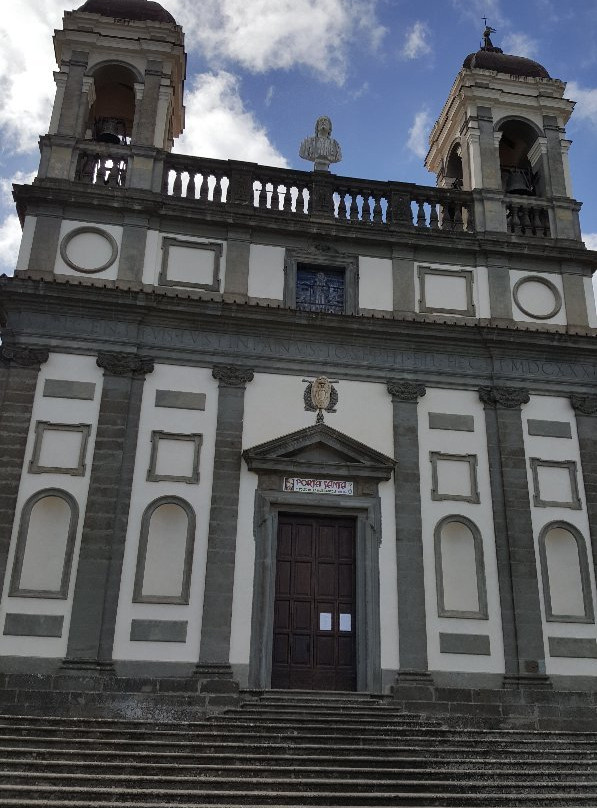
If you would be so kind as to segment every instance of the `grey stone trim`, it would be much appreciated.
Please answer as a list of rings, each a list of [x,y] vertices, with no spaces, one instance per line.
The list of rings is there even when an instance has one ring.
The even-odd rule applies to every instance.
[[[428,668],[425,593],[421,507],[417,397],[407,398],[394,394],[388,383],[388,391],[392,394],[393,414],[394,453],[397,462],[395,473],[396,564],[397,568],[399,662],[401,673],[411,672],[424,673]],[[425,388],[420,385],[413,385],[422,389],[424,395]]]
[[[597,570],[597,419],[595,415],[597,411],[597,397],[579,397],[579,403],[583,405],[583,409],[576,407],[576,421],[586,504],[590,535],[592,560],[594,570]]]
[[[569,422],[535,419],[527,419],[528,435],[558,438],[572,438],[571,424]]]
[[[335,251],[325,252],[301,250],[287,247],[285,261],[284,307],[296,309],[297,268],[299,264],[318,265],[332,269],[343,270],[345,274],[344,309],[345,314],[357,314],[359,297],[358,288],[358,256],[342,254]]]
[[[402,247],[394,246],[392,250],[393,299],[393,312],[411,312],[415,311],[415,288],[414,265],[414,249],[410,249]]]
[[[182,482],[190,484],[198,484],[200,477],[199,471],[200,459],[200,452],[203,440],[202,434],[194,433],[186,434],[165,432],[161,430],[154,430],[151,434],[151,450],[150,461],[146,479],[151,482],[159,482],[163,481],[178,482]],[[156,472],[156,467],[159,449],[159,444],[160,440],[179,441],[194,443],[194,449],[192,470],[190,475],[182,475],[160,474]]]
[[[425,396],[426,392],[425,386],[419,383],[408,380],[388,380],[386,384],[388,393],[392,396],[393,400],[409,402],[417,402],[419,398]]]
[[[513,405],[514,396],[506,395],[505,406],[497,405],[496,397],[480,390],[480,396],[485,406],[486,427],[498,574],[506,676],[525,676],[545,673],[544,647],[537,568],[527,473],[521,410]],[[523,402],[525,396],[521,394],[518,401]]]
[[[106,373],[104,378],[86,512],[83,527],[65,665],[73,667],[111,666],[114,636],[137,442],[139,421],[144,382],[144,375],[138,374],[114,375]]]
[[[469,502],[475,504],[480,504],[480,496],[478,488],[477,474],[478,456],[473,454],[464,455],[450,454],[439,452],[430,452],[429,455],[431,464],[432,478],[431,500],[438,501],[448,500]],[[470,490],[470,495],[462,495],[443,493],[439,490],[438,473],[437,466],[438,462],[443,460],[448,461],[458,461],[468,463],[469,470]]]
[[[62,636],[64,617],[60,615],[45,615],[18,613],[6,613],[3,635],[20,636],[46,637],[59,638]]]
[[[142,281],[149,222],[148,217],[135,215],[126,210],[124,220],[120,252],[120,259],[118,269],[118,279],[140,282]]]
[[[583,275],[575,273],[562,273],[562,279],[566,312],[566,319],[568,324],[587,327],[589,325],[586,292]]]
[[[86,472],[86,465],[85,461],[88,443],[91,431],[91,424],[71,424],[55,423],[44,421],[37,421],[35,425],[35,436],[32,457],[27,471],[32,474],[41,474],[46,473],[65,474],[73,476],[84,476]],[[81,438],[79,453],[76,467],[41,466],[39,462],[45,431],[53,431],[76,432],[80,434]]]
[[[155,603],[188,604],[189,600],[192,565],[194,549],[196,525],[195,511],[189,503],[177,496],[164,496],[155,500],[147,506],[142,517],[133,596],[133,602],[142,603]],[[151,518],[156,509],[165,504],[177,505],[185,511],[188,521],[187,534],[181,590],[178,596],[155,596],[142,594],[145,570],[147,546]]]
[[[55,215],[38,215],[36,219],[31,250],[27,270],[49,276],[53,276],[56,259],[58,253],[62,220],[62,213]]]
[[[160,620],[148,620],[134,619],[131,621],[130,636],[130,641],[157,642],[163,642],[186,643],[188,621]]]
[[[28,499],[23,506],[17,539],[9,592],[10,597],[54,598],[59,599],[67,599],[69,586],[79,513],[78,503],[70,493],[59,489],[48,488],[37,492]],[[49,590],[34,590],[21,588],[20,582],[28,535],[31,513],[34,506],[46,497],[58,497],[64,500],[69,507],[71,513],[64,558],[60,587],[57,591]]]
[[[154,372],[154,360],[146,356],[131,353],[109,352],[99,352],[96,362],[97,366],[104,369],[104,375],[144,377],[148,373]]]
[[[95,391],[96,385],[92,382],[85,382],[66,380],[53,379],[47,378],[44,384],[43,395],[45,397],[86,400],[93,400],[95,396]]]
[[[452,314],[473,317],[475,316],[475,309],[473,297],[473,281],[474,275],[472,270],[443,270],[422,265],[418,266],[419,288],[419,311],[422,313],[437,313]],[[426,302],[426,279],[433,276],[444,277],[459,277],[464,278],[466,285],[466,307],[463,309],[439,308],[428,306]]]
[[[381,513],[379,496],[355,497],[338,502],[338,497],[264,490],[256,491],[254,517],[255,557],[249,676],[249,686],[253,688],[269,688],[271,681],[272,651],[278,525],[278,513],[283,512],[352,516],[356,519],[356,625],[357,687],[359,691],[377,692],[381,691],[381,656],[379,582],[379,544],[381,540]]]
[[[9,344],[2,344],[0,347],[0,366],[8,366],[24,368],[30,368],[39,371],[41,364],[45,363],[49,358],[49,350],[41,348],[34,348],[27,346],[17,346]]]
[[[477,526],[469,519],[460,515],[449,515],[440,520],[436,526],[434,533],[434,547],[438,617],[478,619],[488,620],[488,610],[482,536]],[[442,530],[445,525],[455,522],[461,523],[471,531],[474,543],[477,590],[478,595],[479,607],[478,611],[452,610],[445,608],[443,577]]]
[[[549,650],[550,656],[554,657],[577,658],[597,658],[597,641],[592,638],[552,637],[548,637]]]
[[[538,458],[529,458],[532,474],[534,488],[533,501],[534,507],[556,507],[569,508],[575,510],[582,510],[582,505],[579,494],[576,462],[572,460],[560,461],[545,460]],[[572,495],[572,499],[568,501],[550,500],[544,500],[541,496],[538,471],[541,467],[554,468],[564,468],[568,469]]]
[[[225,297],[232,297],[236,300],[247,300],[248,289],[251,234],[249,230],[244,231],[230,228],[228,231],[224,291]],[[278,306],[279,301],[275,301]]]
[[[541,275],[529,275],[521,278],[515,283],[512,292],[513,299],[518,309],[524,314],[536,320],[547,320],[556,316],[560,311],[562,307],[562,297],[557,287],[549,280]],[[520,288],[523,284],[531,281],[542,284],[548,288],[554,296],[554,304],[552,310],[546,314],[542,315],[538,315],[526,309],[520,302],[518,293]]]
[[[576,527],[566,522],[560,521],[548,523],[542,530],[538,539],[544,599],[546,622],[594,623],[594,609],[591,588],[587,551],[584,538]],[[545,543],[547,534],[553,528],[560,528],[565,530],[573,536],[576,542],[578,554],[584,609],[584,616],[554,614],[551,599],[551,591]]]
[[[222,254],[222,244],[217,242],[202,242],[188,241],[176,238],[162,237],[162,263],[158,281],[159,285],[194,288],[217,292],[220,292],[220,266]],[[173,247],[181,247],[203,251],[212,252],[214,262],[213,275],[211,283],[196,283],[176,280],[168,277],[168,266],[170,250]]]
[[[570,396],[571,404],[577,415],[577,420],[579,416],[592,416],[597,415],[597,396],[593,395],[580,395],[574,394]]]
[[[501,386],[495,386],[491,387],[482,387],[478,389],[480,401],[486,406],[491,406],[508,409],[516,409],[530,401],[530,396],[529,392],[526,388],[522,388]]]
[[[171,390],[156,390],[155,403],[155,407],[182,409],[204,411],[206,406],[206,394]]]
[[[474,416],[468,415],[441,413],[429,412],[429,428],[431,429],[459,431],[474,432]]]
[[[491,318],[497,321],[512,321],[512,301],[509,268],[501,264],[493,263],[490,257],[487,263],[488,280]]]
[[[253,377],[252,369],[216,365],[211,373],[219,382],[218,409],[215,442],[214,466],[210,515],[200,649],[198,665],[229,665],[230,641],[239,497],[245,386]]]
[[[446,653],[472,655],[483,655],[487,656],[491,655],[490,637],[486,635],[468,634],[444,633],[440,632],[439,637],[441,653]]]
[[[72,269],[78,272],[86,274],[96,274],[105,271],[114,264],[118,257],[118,244],[112,235],[107,231],[101,228],[92,226],[82,226],[74,229],[68,232],[62,239],[60,243],[60,254],[64,263]],[[91,269],[78,265],[71,260],[68,255],[68,246],[74,237],[85,234],[93,234],[102,236],[109,243],[111,250],[111,254],[108,260],[101,266]]]

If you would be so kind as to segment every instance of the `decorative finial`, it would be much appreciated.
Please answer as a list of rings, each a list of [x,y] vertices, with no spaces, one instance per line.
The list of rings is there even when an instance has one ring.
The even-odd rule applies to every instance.
[[[332,383],[338,383],[338,380],[328,379],[326,377],[320,376],[313,380],[303,379],[303,382],[309,382],[304,394],[304,398],[305,410],[313,412],[317,411],[316,423],[324,423],[323,411],[334,413],[336,412],[335,408],[338,401],[338,393]]]
[[[342,158],[341,148],[339,144],[336,140],[331,138],[332,126],[331,119],[327,116],[322,116],[317,119],[315,126],[315,136],[305,138],[302,142],[299,151],[299,156],[304,159],[314,162],[314,170],[325,171],[329,171],[330,164],[340,162]]]

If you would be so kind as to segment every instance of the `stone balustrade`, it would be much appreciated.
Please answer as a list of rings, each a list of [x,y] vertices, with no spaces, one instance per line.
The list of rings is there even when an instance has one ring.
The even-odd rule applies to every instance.
[[[130,148],[94,142],[81,146],[78,153],[75,172],[75,180],[91,185],[101,185],[114,188],[126,188],[127,171],[130,154]]]
[[[545,237],[551,237],[551,229],[550,224],[548,202],[534,197],[509,197],[504,200],[508,232],[517,235]]]

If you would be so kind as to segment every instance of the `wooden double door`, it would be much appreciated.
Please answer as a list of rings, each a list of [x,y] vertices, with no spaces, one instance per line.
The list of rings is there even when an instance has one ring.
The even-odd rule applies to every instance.
[[[355,520],[347,518],[323,517],[280,514],[278,524],[272,672],[271,688],[330,690],[356,690],[355,562]]]

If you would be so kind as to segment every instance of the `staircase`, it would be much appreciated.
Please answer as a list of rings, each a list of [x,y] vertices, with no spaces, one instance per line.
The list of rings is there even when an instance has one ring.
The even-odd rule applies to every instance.
[[[160,723],[120,720],[0,716],[0,805],[24,808],[61,806],[139,808],[200,808],[204,806],[326,806],[330,808],[356,808],[360,806],[389,806],[503,808],[597,806],[597,735],[589,733],[544,732],[450,728],[439,721],[406,713],[382,697],[348,693],[330,694],[270,690],[267,694],[246,694],[241,707],[200,722]]]

